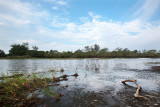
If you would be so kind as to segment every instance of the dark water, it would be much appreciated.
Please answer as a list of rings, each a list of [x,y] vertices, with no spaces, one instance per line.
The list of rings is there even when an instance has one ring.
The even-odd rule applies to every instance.
[[[137,81],[144,90],[160,92],[160,71],[158,70],[155,71],[151,70],[152,66],[160,66],[160,63],[156,63],[160,61],[160,59],[154,59],[141,58],[137,59],[70,59],[72,60],[67,59],[63,60],[63,59],[59,60],[53,59],[41,59],[7,60],[0,60],[0,72],[4,74],[9,74],[18,72],[21,73],[42,72],[44,71],[53,70],[51,69],[59,70],[62,68],[65,70],[64,73],[57,72],[54,76],[59,76],[64,74],[68,74],[70,75],[76,73],[80,74],[77,78],[73,77],[69,77],[68,81],[62,81],[59,85],[64,86],[68,85],[68,87],[64,89],[66,90],[60,92],[65,95],[60,102],[56,103],[55,102],[51,100],[48,104],[48,106],[52,106],[56,104],[55,106],[60,105],[64,106],[67,104],[71,106],[81,105],[85,105],[89,104],[90,106],[95,105],[93,106],[100,105],[104,106],[107,105],[114,105],[116,106],[119,102],[116,97],[118,92],[125,87],[121,82],[122,80],[129,79],[136,79]],[[134,84],[130,83],[128,84],[134,86],[136,86]]]

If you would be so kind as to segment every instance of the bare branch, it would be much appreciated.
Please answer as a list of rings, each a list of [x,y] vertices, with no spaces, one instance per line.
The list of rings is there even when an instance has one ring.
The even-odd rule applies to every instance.
[[[138,87],[135,94],[133,95],[137,98],[142,98],[146,100],[150,100],[149,99],[143,96],[140,96],[139,93],[142,88],[140,86],[137,82],[136,80],[131,80],[130,79],[122,81],[123,84],[125,84],[125,82],[134,82],[137,86]]]

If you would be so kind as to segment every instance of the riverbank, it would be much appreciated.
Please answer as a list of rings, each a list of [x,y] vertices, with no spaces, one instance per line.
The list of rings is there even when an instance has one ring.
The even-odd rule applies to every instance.
[[[156,107],[160,106],[160,93],[153,91],[147,91],[143,90],[139,93],[142,95],[143,95],[149,99],[149,101],[147,100],[142,99],[138,99],[134,97],[134,94],[136,90],[136,87],[128,86],[126,86],[117,92],[115,94],[113,90],[114,87],[107,87],[104,89],[98,92],[94,91],[88,91],[86,92],[81,89],[82,88],[70,89],[68,85],[68,87],[62,90],[61,93],[65,94],[64,95],[59,102],[55,101],[54,99],[50,99],[49,103],[47,103],[46,107],[54,107],[52,106],[59,107],[65,107],[70,106],[77,107],[75,106],[86,107],[95,107],[100,106],[117,107],[152,107]]]
[[[29,74],[14,74],[9,76],[5,75],[1,75],[0,80],[0,105],[3,106],[16,106],[20,107],[25,106],[35,106],[39,104],[43,104],[47,102],[48,99],[45,97],[49,97],[55,99],[56,101],[60,100],[63,95],[58,92],[58,90],[53,89],[60,84],[57,84],[61,81],[65,81],[69,79],[66,78],[70,75],[63,75],[59,77],[53,77],[55,76],[51,73],[60,72],[64,72],[63,68],[59,71],[51,70],[46,72],[42,72]],[[78,74],[74,74],[70,76],[78,77]],[[53,75],[49,77],[43,75],[48,74]]]
[[[137,107],[142,106],[148,107],[155,106],[160,106],[160,94],[156,91],[148,91],[142,88],[140,95],[142,95],[149,99],[147,100],[143,99],[134,97],[134,94],[137,88],[131,85],[123,85],[123,88],[122,88],[115,93],[115,89],[114,86],[109,86],[100,91],[86,91],[82,88],[84,87],[79,87],[80,84],[73,88],[73,83],[72,85],[70,84],[64,85],[63,82],[67,83],[68,82],[72,81],[73,80],[68,80],[70,76],[74,76],[76,80],[77,75],[79,74],[69,75],[64,75],[64,74],[58,77],[45,77],[44,74],[52,73],[57,72],[65,72],[62,70],[59,71],[51,70],[47,72],[40,72],[42,73],[23,75],[25,74],[16,74],[9,76],[4,76],[0,78],[1,82],[0,83],[0,105],[3,106],[20,106],[18,107],[25,106],[45,106],[49,107],[56,106],[62,107],[67,106],[81,106],[85,107],[92,106],[96,107],[97,106],[112,106],[116,107],[131,106]]]
[[[51,91],[53,95],[51,95],[55,98],[59,97],[61,95],[57,92],[49,89],[50,86],[55,86],[57,85],[53,80],[52,78],[48,78],[38,74],[29,74],[31,75],[23,74],[14,74],[9,76],[2,75],[4,76],[0,77],[0,105],[3,106],[28,106],[35,105],[39,104],[43,102],[43,99],[37,97],[39,96],[36,93],[36,91],[39,91],[39,93],[46,93],[50,94],[47,92]]]
[[[25,57],[21,56],[23,57],[17,56],[15,57],[0,57],[0,59],[131,59],[144,58],[151,58],[155,59],[160,58],[160,57],[104,57],[100,58],[98,57],[84,58],[43,58],[29,57]]]

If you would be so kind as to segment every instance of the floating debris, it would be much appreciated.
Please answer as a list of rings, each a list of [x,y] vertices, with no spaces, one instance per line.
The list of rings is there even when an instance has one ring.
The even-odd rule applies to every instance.
[[[80,76],[76,73],[70,76],[76,76],[74,77]]]
[[[67,75],[62,75],[61,78],[67,78],[69,76]]]
[[[58,77],[53,77],[53,81],[58,82],[60,82],[60,78]]]
[[[55,70],[53,69],[48,72],[55,72]]]
[[[60,72],[64,72],[64,69],[62,68],[61,67]]]

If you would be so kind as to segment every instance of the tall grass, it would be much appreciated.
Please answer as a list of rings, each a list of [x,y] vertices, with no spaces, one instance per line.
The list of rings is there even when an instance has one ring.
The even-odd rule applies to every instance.
[[[58,96],[58,92],[57,92],[54,90],[51,91],[49,87],[50,85],[48,84],[52,83],[53,84],[53,80],[52,78],[48,78],[41,76],[36,75],[38,74],[24,75],[19,74],[15,74],[11,76],[8,76],[2,75],[0,83],[0,106],[20,106],[36,104],[41,102],[41,98],[40,100],[35,94],[33,97],[33,95],[29,97],[30,94],[37,90],[41,89],[43,93],[52,97],[54,97]],[[55,85],[51,85],[53,86]]]

